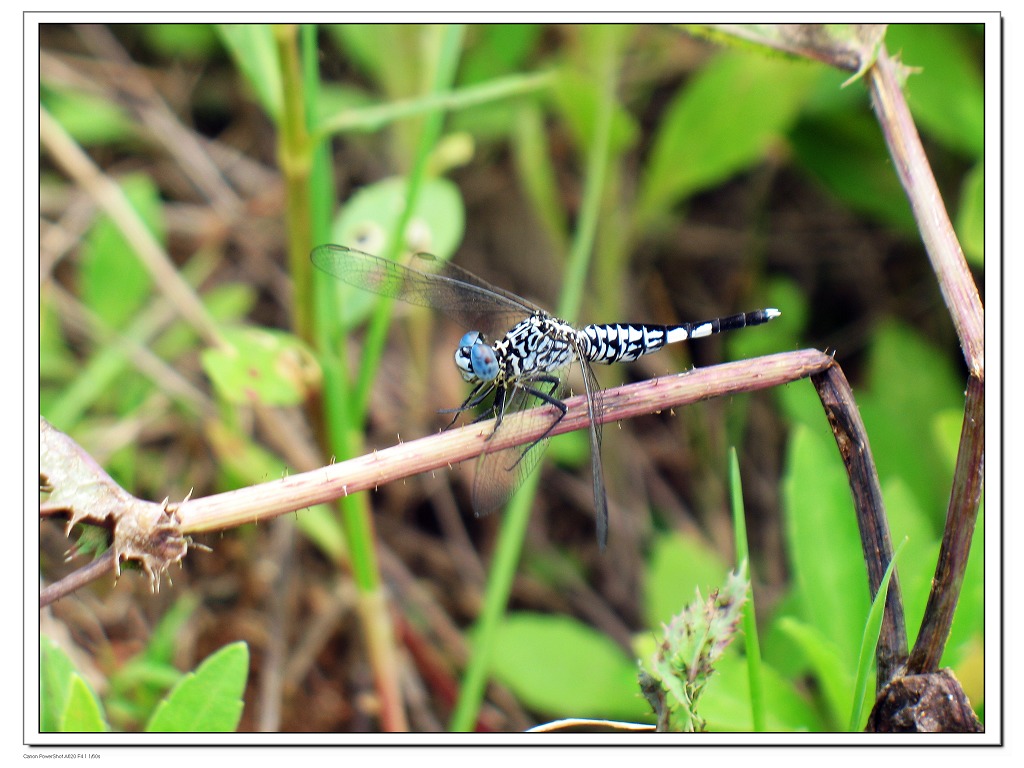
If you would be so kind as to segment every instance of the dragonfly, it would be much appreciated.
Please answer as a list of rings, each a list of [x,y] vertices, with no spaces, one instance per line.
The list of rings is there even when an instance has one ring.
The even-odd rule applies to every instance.
[[[533,406],[549,405],[550,423],[539,438],[503,449],[484,452],[478,457],[471,495],[474,512],[479,517],[503,506],[537,465],[546,448],[552,431],[567,414],[568,374],[574,363],[581,369],[588,414],[598,548],[605,550],[608,533],[608,509],[600,454],[602,430],[603,397],[590,363],[630,362],[670,344],[769,322],[782,314],[775,307],[702,321],[667,325],[631,323],[593,324],[578,328],[524,299],[489,283],[461,267],[427,254],[416,254],[409,266],[341,245],[325,244],[314,248],[310,258],[317,268],[349,285],[373,293],[442,312],[467,329],[454,353],[455,366],[472,389],[459,407],[441,411],[454,414],[449,429],[464,414],[483,407],[474,423],[493,417],[494,426],[487,440],[509,428],[510,437],[518,429],[503,417]]]

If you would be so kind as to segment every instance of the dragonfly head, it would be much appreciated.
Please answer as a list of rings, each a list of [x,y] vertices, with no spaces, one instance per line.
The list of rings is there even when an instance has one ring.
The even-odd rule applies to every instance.
[[[486,343],[484,335],[478,331],[470,331],[463,336],[455,353],[455,363],[466,382],[491,381],[497,376],[499,367],[494,349]]]

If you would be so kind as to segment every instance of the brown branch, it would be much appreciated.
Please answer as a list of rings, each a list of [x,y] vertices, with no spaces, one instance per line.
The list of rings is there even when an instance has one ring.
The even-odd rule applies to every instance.
[[[123,510],[138,504],[159,508],[164,516],[173,517],[176,541],[189,545],[186,534],[212,531],[278,516],[420,473],[435,470],[479,455],[484,450],[497,450],[538,439],[551,425],[547,407],[505,417],[507,421],[526,420],[526,428],[505,429],[489,442],[493,421],[483,422],[384,449],[351,460],[262,484],[177,504],[161,505],[137,500],[114,483],[71,439],[40,419],[41,441],[60,446],[59,455],[70,453],[88,465],[85,474],[61,474],[60,468],[69,462],[43,456],[47,480],[55,493],[45,505],[47,513],[98,524],[115,523],[115,537]],[[703,368],[604,391],[601,422],[616,421],[716,397],[763,389],[798,380],[833,365],[830,357],[812,349]],[[568,412],[551,435],[584,428],[589,425],[585,397],[567,399]],[[77,587],[117,567],[118,559],[113,557],[102,565],[90,564],[85,575],[75,574]],[[82,488],[102,488],[102,497],[83,496]],[[68,592],[55,586],[45,593],[52,600]],[[164,551],[171,542],[164,538]]]
[[[965,411],[967,416],[963,424],[951,497],[936,569],[919,634],[907,665],[908,674],[932,673],[937,671],[950,629],[961,590],[980,505],[984,471],[984,421],[983,416],[984,384],[974,376],[969,378]]]
[[[485,450],[492,452],[538,439],[550,426],[550,406],[504,417],[507,424],[516,423],[489,440],[494,421],[481,422],[373,452],[354,459],[255,486],[188,501],[179,507],[183,533],[202,533],[266,519],[365,490],[420,473],[437,470],[477,456]],[[815,350],[805,350],[697,369],[688,372],[603,391],[604,408],[600,421],[611,422],[657,412],[710,398],[767,388],[802,379],[833,364],[831,358]],[[568,413],[551,432],[551,436],[587,427],[589,423],[585,396],[566,399]]]
[[[874,66],[867,72],[873,105],[901,183],[906,192],[927,253],[958,335],[969,371],[984,380],[984,313],[980,297],[953,228],[902,91],[897,62],[890,57],[882,44]]]
[[[835,365],[811,376],[827,415],[848,474],[869,580],[872,600],[877,593],[893,553],[877,472],[871,453],[865,428],[848,382],[839,365]],[[898,577],[894,568],[889,584],[881,631],[876,650],[877,674],[876,691],[880,691],[899,670],[907,655],[907,637]]]
[[[984,459],[984,312],[980,297],[944,205],[901,88],[899,64],[890,57],[883,45],[867,76],[873,104],[902,185],[906,192],[931,264],[958,335],[969,373],[965,413],[957,462],[940,553],[922,625],[907,670],[910,674],[936,672],[946,642],[961,589],[981,499]]]

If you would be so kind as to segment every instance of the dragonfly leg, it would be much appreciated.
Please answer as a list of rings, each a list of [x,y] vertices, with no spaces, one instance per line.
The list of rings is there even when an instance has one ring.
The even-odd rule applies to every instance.
[[[446,414],[455,414],[443,431],[446,431],[454,426],[460,415],[466,411],[476,407],[488,396],[492,388],[492,382],[481,382],[474,388],[459,407],[448,409],[440,409],[437,413]],[[484,417],[488,416],[492,410],[484,413]],[[481,420],[482,417],[474,420],[474,422]]]
[[[545,432],[523,450],[515,462],[508,469],[514,469],[523,459],[530,450],[547,438],[550,433],[560,422],[566,416],[568,408],[564,402],[553,395],[561,382],[557,377],[546,375],[534,377],[533,381],[550,385],[547,392],[531,387],[521,385],[522,389],[533,396],[558,409],[559,413],[556,419],[550,424]]]

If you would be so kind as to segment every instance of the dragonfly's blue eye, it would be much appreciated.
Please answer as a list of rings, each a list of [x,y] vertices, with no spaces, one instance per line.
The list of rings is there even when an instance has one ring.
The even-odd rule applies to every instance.
[[[497,375],[499,367],[496,355],[492,347],[487,345],[484,335],[478,331],[472,331],[465,334],[461,339],[455,354],[455,362],[465,380],[469,382],[492,381]]]
[[[491,381],[497,376],[499,367],[496,355],[493,349],[481,341],[479,341],[470,348],[470,357],[473,371],[480,380],[487,381]]]

